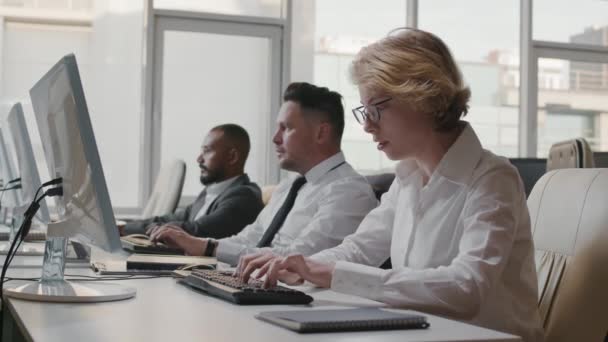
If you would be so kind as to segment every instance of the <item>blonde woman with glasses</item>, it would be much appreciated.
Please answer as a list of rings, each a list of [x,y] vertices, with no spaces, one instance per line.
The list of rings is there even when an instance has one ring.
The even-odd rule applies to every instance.
[[[337,246],[308,257],[293,255],[285,257],[268,254],[256,254],[243,257],[236,272],[245,282],[257,268],[256,278],[265,277],[265,286],[273,286],[279,280],[289,284],[298,284],[304,281],[339,292],[365,297],[395,306],[428,312],[466,321],[477,325],[521,336],[526,341],[542,341],[543,335],[537,310],[537,284],[530,222],[523,185],[515,168],[505,159],[483,149],[475,132],[462,118],[467,113],[470,92],[447,46],[434,34],[414,29],[398,29],[385,38],[362,49],[355,58],[350,70],[352,79],[359,89],[361,105],[352,112],[380,150],[393,160],[398,160],[395,179],[388,192],[383,195],[380,206],[368,214],[356,231]],[[390,256],[394,268],[387,270],[377,268]]]

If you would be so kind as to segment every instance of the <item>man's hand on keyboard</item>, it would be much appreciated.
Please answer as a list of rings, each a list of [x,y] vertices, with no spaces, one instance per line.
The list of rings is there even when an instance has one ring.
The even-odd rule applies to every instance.
[[[198,238],[190,235],[181,229],[175,229],[168,227],[162,226],[149,237],[152,242],[162,242],[171,247],[182,249],[186,255],[197,256],[202,256],[207,244],[207,239]]]
[[[154,224],[149,225],[146,230],[146,234],[152,239],[152,238],[156,232],[158,232],[161,228],[165,228],[179,230],[183,231],[184,230],[180,227],[176,225],[171,223],[163,224],[158,224],[154,223]]]

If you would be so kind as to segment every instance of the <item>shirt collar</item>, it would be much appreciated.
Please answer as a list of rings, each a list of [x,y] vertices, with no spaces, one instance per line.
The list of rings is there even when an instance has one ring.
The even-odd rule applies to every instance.
[[[345,158],[343,152],[339,152],[326,159],[315,166],[311,169],[304,175],[307,181],[313,183],[317,181],[324,175],[334,168],[341,164],[345,162]]]
[[[461,133],[440,161],[431,178],[436,177],[435,173],[454,182],[462,184],[466,182],[480,159],[483,151],[481,144],[476,134],[468,122],[462,121],[464,127]],[[417,163],[412,159],[406,159],[398,163],[396,167],[396,174],[401,180],[405,180],[419,169]]]
[[[234,176],[236,177],[233,177],[218,183],[213,183],[209,185],[207,185],[206,190],[207,195],[219,195],[227,189],[239,176]]]
[[[395,172],[397,177],[402,181],[404,181],[418,170],[418,166],[414,159],[405,159],[397,163]]]

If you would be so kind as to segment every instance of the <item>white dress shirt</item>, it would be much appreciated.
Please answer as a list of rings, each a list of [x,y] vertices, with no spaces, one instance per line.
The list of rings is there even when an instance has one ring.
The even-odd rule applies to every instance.
[[[346,236],[353,233],[370,210],[376,207],[378,203],[369,183],[345,161],[344,155],[340,152],[315,166],[304,175],[307,181],[298,192],[294,205],[273,240],[270,249],[275,253],[281,255],[298,254],[309,255],[340,244]],[[219,261],[235,265],[241,255],[259,251],[256,246],[284,201],[295,178],[283,180],[276,188],[270,201],[257,217],[256,221],[246,227],[237,235],[219,240],[216,254]]]
[[[542,341],[543,334],[537,309],[537,280],[534,262],[534,250],[524,189],[517,170],[505,159],[483,149],[473,130],[467,123],[464,130],[442,159],[424,187],[422,179],[422,172],[413,160],[402,160],[396,167],[396,177],[388,192],[382,196],[381,204],[364,219],[356,233],[346,238],[341,245],[314,255],[313,259],[324,262],[337,261],[331,283],[332,290],[373,299],[393,305],[447,316],[489,328],[522,336],[525,341]],[[383,270],[376,267],[391,256],[393,270]]]
[[[206,192],[204,205],[203,206],[196,215],[194,221],[205,215],[209,207],[217,197],[223,193],[239,176],[236,176],[218,183],[214,183],[206,186],[205,190]]]

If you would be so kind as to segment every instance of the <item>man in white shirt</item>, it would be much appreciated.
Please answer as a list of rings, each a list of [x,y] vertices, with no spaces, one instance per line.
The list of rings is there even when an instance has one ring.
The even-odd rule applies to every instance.
[[[184,249],[186,254],[216,256],[220,261],[235,265],[241,255],[262,250],[269,250],[276,254],[287,255],[295,253],[309,255],[340,244],[344,238],[354,232],[365,215],[378,204],[369,183],[345,161],[340,145],[344,126],[344,110],[338,93],[306,83],[293,83],[285,90],[284,101],[277,119],[277,129],[273,139],[281,168],[298,173],[298,177],[286,179],[278,185],[270,201],[254,222],[237,235],[219,240],[194,238],[175,230],[163,229],[154,234],[152,238]]]
[[[181,230],[193,236],[219,238],[230,236],[239,232],[247,225],[253,222],[263,207],[260,188],[255,183],[251,182],[245,173],[244,168],[250,148],[249,136],[245,129],[235,124],[225,124],[214,127],[210,130],[204,140],[197,160],[200,170],[200,181],[205,187],[194,202],[182,209],[178,209],[175,213],[129,222],[124,227],[120,227],[122,235],[135,234],[146,234],[151,235],[162,227],[171,228],[175,230]]]

